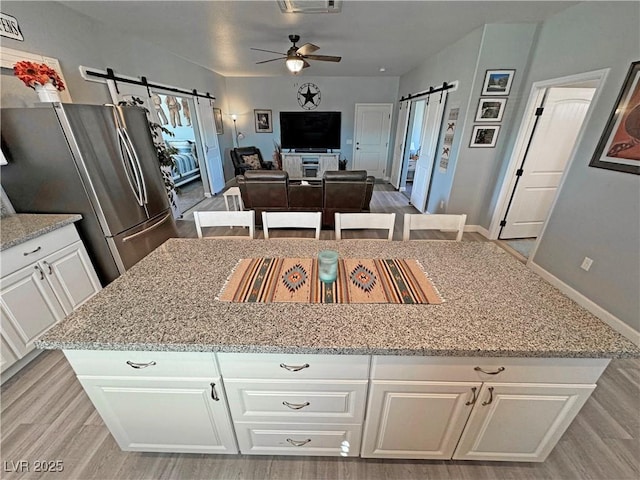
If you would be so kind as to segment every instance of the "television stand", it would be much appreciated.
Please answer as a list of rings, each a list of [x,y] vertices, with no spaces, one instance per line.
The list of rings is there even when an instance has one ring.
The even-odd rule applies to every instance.
[[[282,169],[288,173],[290,179],[299,180],[321,179],[326,171],[331,170],[338,170],[338,161],[341,153],[326,153],[326,151],[316,153],[308,152],[282,153]]]

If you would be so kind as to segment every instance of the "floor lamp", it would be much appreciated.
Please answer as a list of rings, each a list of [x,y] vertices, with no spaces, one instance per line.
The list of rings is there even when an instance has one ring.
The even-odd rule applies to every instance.
[[[234,114],[232,114],[232,118],[234,126],[235,140],[236,147],[239,147],[239,141],[244,138],[244,134],[242,132],[238,132],[237,127],[237,116]]]

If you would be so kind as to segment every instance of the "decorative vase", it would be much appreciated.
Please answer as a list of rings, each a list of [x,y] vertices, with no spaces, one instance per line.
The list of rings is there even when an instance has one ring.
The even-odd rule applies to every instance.
[[[55,86],[51,83],[48,83],[44,85],[35,84],[34,88],[41,102],[60,102],[61,100],[59,92]]]

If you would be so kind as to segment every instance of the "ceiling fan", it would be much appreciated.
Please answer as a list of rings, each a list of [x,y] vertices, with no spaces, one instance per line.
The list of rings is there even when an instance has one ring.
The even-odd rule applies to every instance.
[[[300,35],[289,35],[288,38],[293,44],[286,53],[278,52],[256,48],[250,48],[253,50],[277,54],[282,56],[280,57],[255,63],[260,64],[285,59],[285,63],[290,72],[295,74],[299,73],[302,69],[311,66],[306,60],[312,60],[336,62],[340,62],[342,58],[338,56],[318,55],[312,54],[321,48],[311,43],[307,43],[299,47],[295,44],[300,40]]]

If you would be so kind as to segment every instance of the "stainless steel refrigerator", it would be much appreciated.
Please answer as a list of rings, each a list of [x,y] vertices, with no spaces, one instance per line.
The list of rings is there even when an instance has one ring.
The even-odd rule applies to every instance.
[[[145,111],[141,108],[55,103],[31,108],[6,108],[0,110],[2,148],[9,163],[0,169],[2,187],[18,213],[80,213],[84,217],[76,225],[102,282],[109,283],[169,238],[178,236],[166,193]]]

